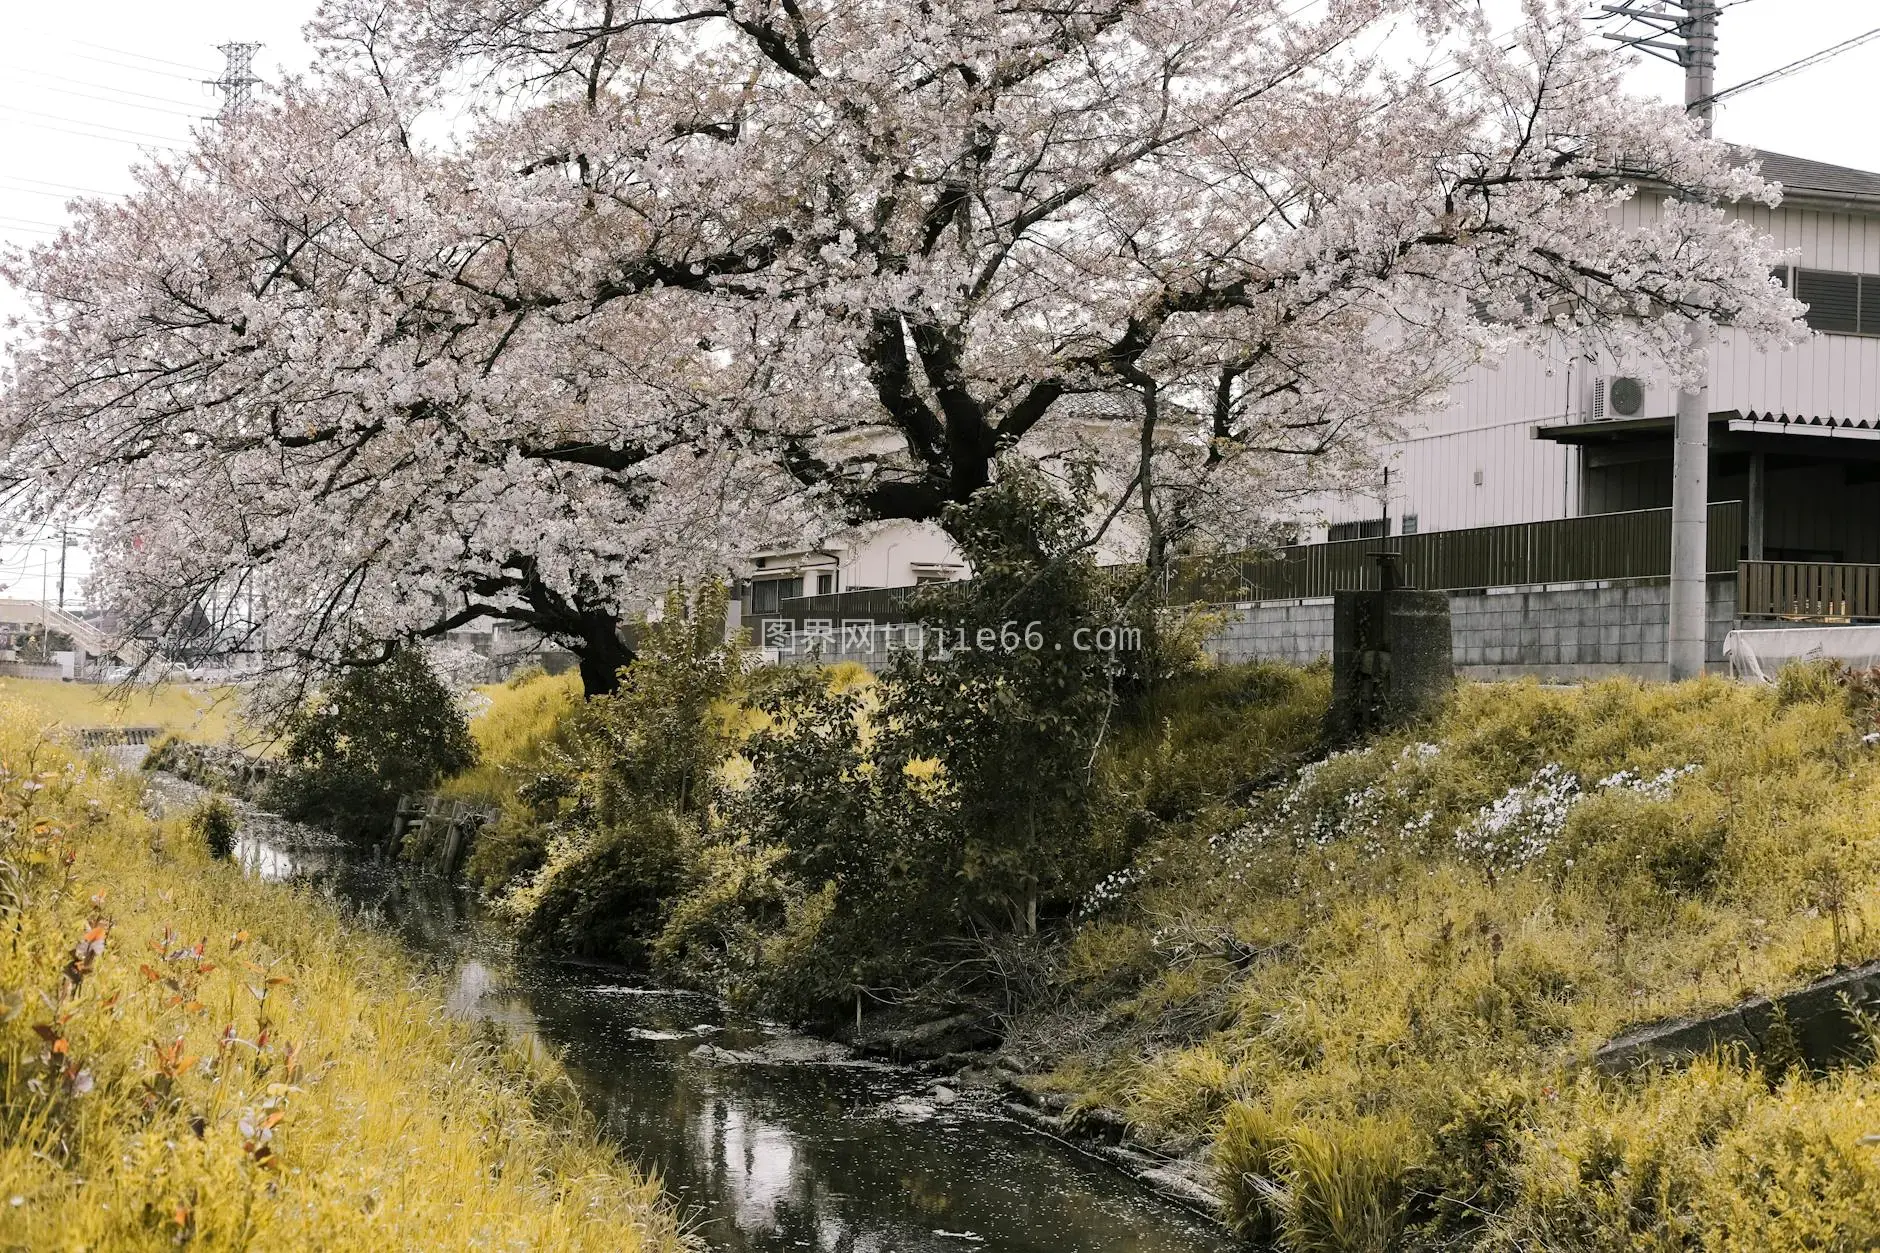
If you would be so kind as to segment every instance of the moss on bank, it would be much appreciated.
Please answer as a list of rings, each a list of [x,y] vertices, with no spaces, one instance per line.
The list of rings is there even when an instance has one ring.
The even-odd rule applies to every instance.
[[[442,1012],[440,995],[390,939],[356,927],[312,892],[247,880],[179,822],[153,823],[138,810],[135,783],[110,780],[43,737],[29,711],[0,705],[0,917],[9,935],[0,966],[0,1248],[497,1249],[673,1250],[680,1244],[655,1187],[601,1143],[568,1082],[551,1063]]]

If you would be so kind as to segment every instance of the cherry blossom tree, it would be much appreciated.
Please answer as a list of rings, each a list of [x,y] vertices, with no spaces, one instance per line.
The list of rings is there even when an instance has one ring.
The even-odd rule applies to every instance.
[[[1245,516],[1322,466],[1333,476],[1400,419],[1437,398],[1464,365],[1523,336],[1590,332],[1690,371],[1686,321],[1728,322],[1773,345],[1793,334],[1793,309],[1770,284],[1768,247],[1717,207],[1769,191],[1675,112],[1625,95],[1618,59],[1586,35],[1577,5],[1531,0],[1512,50],[1463,5],[1437,0],[1085,0],[1053,4],[884,0],[839,5],[695,0],[364,0],[328,6],[325,33],[360,64],[426,79],[468,74],[501,102],[523,95],[540,106],[512,165],[571,160],[600,195],[618,195],[619,180],[733,171],[746,209],[775,214],[766,295],[802,305],[800,328],[851,369],[856,397],[833,414],[806,415],[811,430],[879,423],[894,439],[837,461],[800,446],[789,467],[805,483],[841,485],[860,513],[929,518],[986,483],[999,457],[1063,444],[1052,424],[1088,425],[1092,412],[1130,413],[1143,524],[1158,542]],[[1648,226],[1623,225],[1619,210],[1644,183],[1667,207]],[[1129,391],[1133,405],[1077,405],[1080,395]],[[1157,457],[1167,463],[1168,510],[1156,509]],[[636,125],[593,129],[625,112]]]
[[[212,587],[264,582],[274,647],[327,664],[480,616],[506,616],[586,648],[599,686],[619,660],[612,623],[664,579],[726,563],[742,547],[850,518],[935,518],[992,480],[1002,458],[1095,461],[1111,498],[1099,523],[1125,521],[1153,563],[1177,546],[1241,537],[1285,495],[1357,471],[1372,448],[1481,357],[1551,335],[1594,336],[1690,376],[1689,323],[1722,324],[1772,347],[1795,335],[1795,307],[1768,277],[1776,254],[1727,208],[1775,192],[1673,111],[1624,96],[1615,62],[1562,0],[1530,0],[1513,49],[1453,0],[332,0],[316,22],[322,65],[238,129],[206,134],[187,165],[153,167],[129,206],[87,208],[79,228],[14,267],[41,305],[12,367],[4,461],[42,508],[103,503],[120,519],[105,581],[148,615],[181,612]]]
[[[616,279],[646,294],[539,312],[543,292],[587,264],[578,248],[532,235],[566,185],[544,188],[546,201],[465,206],[463,165],[416,153],[383,100],[343,82],[334,89],[290,97],[238,133],[208,133],[189,164],[146,169],[141,192],[122,207],[89,206],[80,229],[36,255],[22,274],[42,305],[32,338],[16,357],[6,411],[8,465],[39,509],[105,508],[98,591],[138,634],[164,635],[208,612],[216,646],[264,645],[273,659],[306,669],[383,658],[389,644],[489,618],[513,621],[565,642],[580,655],[589,690],[605,690],[628,659],[618,623],[674,579],[724,570],[740,547],[805,518],[802,489],[776,472],[754,403],[789,352],[764,305],[682,298],[683,277],[659,272]]]

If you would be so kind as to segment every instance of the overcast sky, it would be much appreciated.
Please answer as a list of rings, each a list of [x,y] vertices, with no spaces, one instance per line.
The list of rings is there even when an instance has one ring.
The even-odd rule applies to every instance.
[[[0,243],[26,246],[45,241],[65,218],[65,200],[77,193],[121,194],[130,188],[129,167],[144,149],[185,145],[191,127],[216,110],[220,97],[204,82],[222,75],[221,43],[260,42],[255,70],[269,81],[304,68],[311,55],[298,30],[315,8],[314,0],[106,0],[59,6],[0,0]],[[1880,130],[1871,119],[1871,83],[1880,76],[1880,40],[1780,82],[1762,87],[1722,106],[1716,127],[1720,138],[1829,162],[1880,171]],[[1725,89],[1880,25],[1880,4],[1872,0],[1723,0],[1718,85]],[[55,595],[57,542],[23,550],[0,542],[0,595]],[[1636,90],[1672,100],[1682,100],[1682,72],[1672,65],[1647,59],[1631,75]],[[1496,31],[1512,30],[1519,18],[1519,0],[1482,0]],[[16,297],[0,291],[0,316],[19,308]]]
[[[64,217],[63,200],[78,190],[120,194],[130,186],[127,168],[144,146],[170,147],[186,142],[190,126],[217,108],[218,94],[202,81],[221,75],[220,43],[260,41],[257,69],[267,79],[305,67],[310,54],[298,31],[314,7],[313,0],[94,0],[86,4],[54,6],[4,0],[0,26],[0,239],[25,245],[45,238]],[[1871,84],[1880,74],[1880,40],[1798,75],[1752,91],[1722,107],[1717,130],[1722,138],[1836,163],[1880,170],[1880,129],[1871,122]],[[1880,19],[1880,4],[1867,0],[1724,0],[1718,82],[1725,88],[1872,28]],[[1681,99],[1681,70],[1649,60],[1633,73],[1638,90]],[[1498,31],[1514,27],[1519,0],[1484,0]]]

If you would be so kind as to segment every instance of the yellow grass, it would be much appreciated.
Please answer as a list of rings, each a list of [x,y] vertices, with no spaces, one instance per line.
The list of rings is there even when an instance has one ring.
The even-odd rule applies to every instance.
[[[214,743],[226,742],[233,723],[235,693],[229,688],[202,688],[171,683],[138,687],[122,699],[116,685],[62,682],[55,680],[0,678],[0,700],[14,701],[35,711],[43,720],[75,728],[130,726],[153,726],[186,739]]]
[[[571,670],[555,677],[535,670],[518,674],[506,682],[477,689],[486,704],[468,724],[478,752],[475,765],[442,783],[441,790],[447,795],[500,803],[513,798],[516,786],[546,769],[568,721],[582,701],[579,673]]]
[[[1122,1110],[1142,1138],[1213,1153],[1235,1223],[1292,1251],[1386,1248],[1349,1196],[1394,1189],[1430,1247],[1590,1249],[1880,1248],[1880,1142],[1880,1060],[1826,1078],[1707,1064],[1684,1073],[1601,1080],[1585,1065],[1598,1045],[1630,1025],[1792,988],[1836,967],[1880,956],[1880,749],[1864,741],[1875,711],[1814,671],[1795,671],[1774,691],[1710,680],[1673,686],[1610,682],[1573,690],[1465,685],[1439,719],[1329,760],[1255,797],[1248,810],[1175,827],[1143,853],[1143,881],[1073,937],[1061,975],[1080,1015],[1070,1048],[1040,1040],[1058,1067],[1043,1083]],[[1506,826],[1493,844],[1483,817],[1550,767],[1579,779],[1584,798],[1553,826]],[[1536,832],[1519,856],[1499,854],[1523,830]],[[1623,780],[1663,779],[1654,791]]]
[[[0,917],[10,940],[0,951],[0,1247],[32,1249],[513,1249],[674,1250],[681,1246],[655,1188],[599,1140],[567,1081],[552,1063],[444,1014],[440,991],[392,940],[350,921],[312,892],[247,880],[232,865],[212,861],[186,822],[153,823],[135,807],[136,783],[112,781],[46,740],[36,712],[0,704]]]

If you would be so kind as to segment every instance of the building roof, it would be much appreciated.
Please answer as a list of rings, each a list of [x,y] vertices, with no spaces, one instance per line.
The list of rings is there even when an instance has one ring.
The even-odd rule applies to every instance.
[[[1880,173],[1826,163],[1755,148],[1743,148],[1746,158],[1756,161],[1764,178],[1780,183],[1786,193],[1798,196],[1880,201]]]
[[[1848,440],[1880,443],[1880,419],[1837,418],[1758,411],[1725,410],[1710,413],[1713,444],[1719,432],[1763,436],[1816,437],[1810,440],[1810,454],[1825,446],[1817,442],[1820,437],[1834,438],[1838,444]],[[1674,431],[1676,419],[1668,416],[1642,418],[1584,421],[1545,424],[1533,428],[1533,438],[1586,446],[1611,445],[1654,441],[1668,445]],[[1870,456],[1870,450],[1862,450],[1862,457]]]

